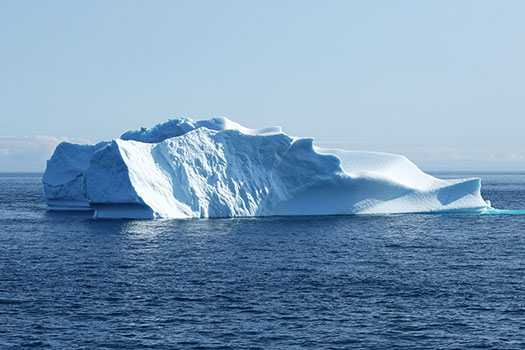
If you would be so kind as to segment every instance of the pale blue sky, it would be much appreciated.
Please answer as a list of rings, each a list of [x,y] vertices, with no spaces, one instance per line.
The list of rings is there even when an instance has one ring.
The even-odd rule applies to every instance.
[[[197,119],[223,115],[249,127],[281,125],[287,133],[298,136],[314,136],[318,145],[360,150],[387,151],[404,154],[426,169],[525,169],[525,1],[164,1],[4,1],[0,8],[0,170],[41,170],[54,145],[53,138],[96,141],[118,137],[122,132],[181,116]]]

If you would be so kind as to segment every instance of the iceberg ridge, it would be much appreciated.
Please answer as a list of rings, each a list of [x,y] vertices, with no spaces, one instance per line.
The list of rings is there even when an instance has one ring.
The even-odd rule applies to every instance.
[[[314,147],[313,139],[289,137],[278,127],[262,129],[248,129],[224,117],[198,121],[187,118],[176,119],[156,125],[152,128],[126,132],[118,139],[93,145],[77,145],[65,142],[58,145],[47,166],[43,179],[46,200],[50,210],[93,210],[95,218],[179,218],[298,215],[379,214],[437,212],[483,212],[492,208],[481,197],[479,179],[441,180],[423,172],[404,156],[373,152],[357,152]]]

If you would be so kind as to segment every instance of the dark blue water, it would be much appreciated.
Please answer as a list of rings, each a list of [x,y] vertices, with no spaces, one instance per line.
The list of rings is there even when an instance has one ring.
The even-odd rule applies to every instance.
[[[39,177],[3,174],[0,178],[0,348],[127,349],[147,348],[164,349],[229,349],[468,348],[524,349],[525,345],[525,215],[418,215],[250,218],[170,221],[96,221],[84,216],[70,216],[47,213],[44,202]],[[491,199],[495,207],[506,209],[525,209],[525,174],[499,174],[483,173],[484,199]],[[462,174],[441,173],[442,177],[466,176]]]

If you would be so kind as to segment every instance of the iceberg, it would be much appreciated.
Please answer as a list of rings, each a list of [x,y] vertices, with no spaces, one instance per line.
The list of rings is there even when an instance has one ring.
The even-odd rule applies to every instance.
[[[95,218],[124,218],[137,219],[226,217],[292,215],[326,215],[457,212],[466,213],[482,213],[492,209],[481,197],[479,178],[448,180],[439,179],[425,173],[404,156],[377,152],[360,152],[316,147],[312,138],[300,138],[287,135],[278,127],[250,129],[223,117],[197,121],[188,118],[174,119],[147,129],[126,132],[120,138],[91,145],[82,145],[65,142],[58,145],[50,159],[42,180],[49,210],[91,210]]]

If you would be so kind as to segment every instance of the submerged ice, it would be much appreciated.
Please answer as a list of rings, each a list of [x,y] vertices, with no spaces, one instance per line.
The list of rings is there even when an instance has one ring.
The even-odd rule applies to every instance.
[[[404,156],[372,152],[357,152],[315,147],[312,139],[292,137],[282,132],[281,128],[248,129],[226,118],[215,118],[199,121],[183,118],[159,124],[152,128],[126,132],[118,139],[93,145],[80,145],[64,142],[58,145],[47,165],[43,178],[46,201],[50,210],[93,210],[95,218],[180,218],[291,215],[381,214],[388,213],[444,212],[482,212],[492,209],[480,196],[480,179],[442,180],[424,173]]]

